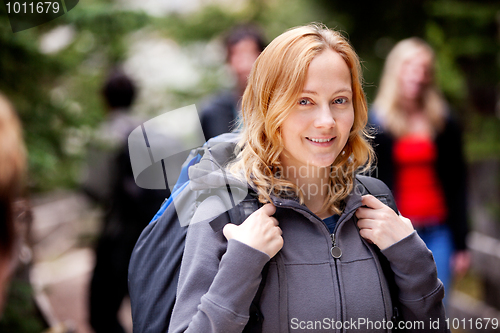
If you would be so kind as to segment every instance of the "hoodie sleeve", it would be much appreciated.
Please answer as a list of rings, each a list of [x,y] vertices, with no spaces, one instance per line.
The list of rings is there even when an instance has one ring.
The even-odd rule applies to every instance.
[[[236,240],[226,241],[222,231],[214,232],[208,222],[200,222],[189,226],[187,234],[177,291],[177,297],[170,323],[169,332],[242,332],[249,318],[249,308],[260,284],[262,269],[270,259],[268,255]]]
[[[444,307],[442,300],[444,296],[444,288],[442,283],[437,277],[437,271],[432,253],[415,231],[405,238],[382,251],[382,253],[389,261],[395,276],[395,281],[399,290],[399,307],[400,321],[407,322],[422,321],[426,328],[421,332],[447,332],[445,319],[446,319]],[[409,330],[416,333],[419,330]],[[431,327],[431,321],[435,326]]]

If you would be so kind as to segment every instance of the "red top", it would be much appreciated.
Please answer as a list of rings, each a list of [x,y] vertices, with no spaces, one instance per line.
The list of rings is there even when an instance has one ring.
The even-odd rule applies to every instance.
[[[434,142],[429,138],[417,136],[406,136],[395,142],[393,153],[396,166],[395,191],[395,198],[399,209],[402,215],[412,220],[415,227],[419,227],[433,225],[443,222],[446,218],[447,212],[443,190],[436,173],[435,164],[437,156],[437,149]]]

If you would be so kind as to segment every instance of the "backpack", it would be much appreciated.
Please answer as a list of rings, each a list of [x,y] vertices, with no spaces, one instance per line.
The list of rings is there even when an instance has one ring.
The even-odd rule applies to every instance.
[[[191,207],[197,198],[193,191],[187,189],[189,183],[188,168],[200,162],[202,156],[208,152],[217,157],[220,165],[224,164],[229,158],[222,153],[217,144],[221,142],[231,142],[236,146],[236,134],[224,134],[207,142],[203,147],[192,150],[182,169],[178,180],[172,191],[172,195],[163,203],[158,212],[139,237],[130,259],[128,281],[134,332],[167,332],[176,297],[177,286],[187,230],[187,226],[182,226],[173,203],[187,207]],[[385,184],[374,178],[359,175],[355,177],[360,186],[356,187],[361,190],[361,194],[371,194],[375,196],[398,213],[393,196]],[[252,213],[262,205],[253,191],[250,190],[244,200],[228,211],[230,222],[239,225]],[[262,331],[262,325],[263,317],[259,307],[261,294],[266,280],[268,265],[263,268],[261,283],[250,308],[250,318],[243,332],[248,333],[257,333]],[[385,275],[391,288],[391,298],[395,306],[397,290],[393,290],[394,285],[394,275],[387,260],[384,256],[377,252]],[[220,229],[217,217],[211,224],[213,228]],[[230,195],[231,187],[227,186]],[[393,314],[398,314],[396,309]]]
[[[188,174],[189,167],[199,163],[202,157],[208,153],[216,160],[219,165],[223,165],[232,158],[237,139],[237,134],[223,134],[206,142],[204,146],[192,150],[182,167],[179,177],[173,189],[171,195],[162,205],[151,221],[142,232],[136,243],[129,262],[128,285],[131,304],[134,332],[167,332],[176,296],[177,286],[187,230],[186,222],[191,216],[178,216],[178,212],[182,213],[183,209],[176,209],[176,207],[186,207],[185,211],[192,211],[196,209],[196,202],[200,200],[198,194],[188,188],[190,181]],[[230,222],[236,224],[241,224],[247,217],[262,205],[255,198],[255,193],[250,191],[241,203],[237,205],[233,204],[233,208],[228,211]],[[264,283],[261,283],[250,310],[250,319],[244,330],[245,333],[261,332],[262,316],[258,306]],[[264,282],[268,265],[262,271]],[[227,185],[227,190],[231,196],[231,186]]]

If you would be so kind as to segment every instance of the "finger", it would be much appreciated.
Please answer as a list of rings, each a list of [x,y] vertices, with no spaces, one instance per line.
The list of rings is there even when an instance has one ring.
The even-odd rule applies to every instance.
[[[360,229],[359,233],[361,237],[368,240],[372,242],[373,234],[373,230],[369,229]]]
[[[275,218],[271,216],[270,218],[274,225],[277,226],[279,225],[279,221]]]
[[[376,211],[372,208],[371,208],[362,207],[358,208],[355,214],[358,219],[371,218],[375,218]]]
[[[357,225],[359,229],[372,229],[376,227],[376,220],[368,219],[360,219],[359,221],[358,219]]]
[[[229,223],[225,225],[223,229],[223,233],[226,239],[228,240],[233,238],[233,234],[235,230],[237,227],[235,224]]]
[[[273,215],[276,211],[276,208],[272,203],[268,203],[264,205],[258,210],[262,211],[265,214],[269,216]]]
[[[280,236],[283,234],[282,229],[281,228],[277,226],[278,227],[276,227],[278,231]]]
[[[366,195],[362,196],[362,204],[365,206],[375,209],[384,208],[386,205],[372,195]]]

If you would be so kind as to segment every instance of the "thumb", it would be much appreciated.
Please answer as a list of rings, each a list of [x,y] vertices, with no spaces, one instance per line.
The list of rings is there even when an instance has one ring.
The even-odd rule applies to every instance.
[[[237,225],[230,223],[229,223],[225,225],[223,229],[223,233],[227,240],[234,238],[234,232],[236,231],[235,228],[237,228]]]
[[[276,213],[276,208],[273,203],[266,203],[258,210],[260,210],[266,214],[267,216],[271,216]]]

